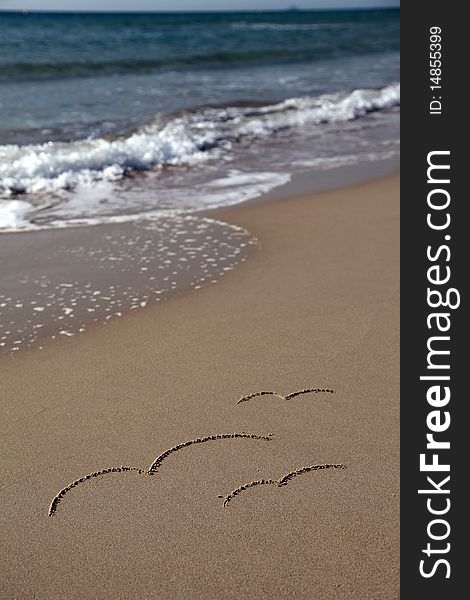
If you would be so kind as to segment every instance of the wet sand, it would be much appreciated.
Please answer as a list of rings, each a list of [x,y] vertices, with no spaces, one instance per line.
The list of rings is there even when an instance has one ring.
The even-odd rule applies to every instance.
[[[3,259],[0,271],[0,355],[38,348],[62,336],[72,337],[81,334],[95,324],[105,325],[129,312],[167,299],[180,291],[214,283],[228,271],[245,261],[256,241],[246,230],[214,219],[200,216],[181,215],[168,218],[86,227],[79,227],[0,234],[0,255]]]
[[[399,271],[399,223],[398,178],[388,178],[355,187],[276,202],[241,206],[218,213],[218,218],[245,228],[261,242],[249,259],[216,284],[183,293],[75,337],[52,341],[42,350],[1,357],[2,521],[2,598],[210,598],[395,599],[399,597]]]

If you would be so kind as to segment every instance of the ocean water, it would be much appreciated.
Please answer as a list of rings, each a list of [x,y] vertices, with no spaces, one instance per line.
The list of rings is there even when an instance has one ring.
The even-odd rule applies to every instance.
[[[0,13],[0,231],[6,232],[170,218],[248,200],[287,182],[294,173],[393,157],[399,153],[399,11],[366,11],[306,12],[302,11],[201,14],[38,14]]]

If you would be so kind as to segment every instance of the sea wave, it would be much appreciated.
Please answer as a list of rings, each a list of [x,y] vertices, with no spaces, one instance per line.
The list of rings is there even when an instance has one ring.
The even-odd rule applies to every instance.
[[[68,60],[53,62],[19,62],[0,64],[0,81],[16,81],[79,77],[90,77],[130,73],[135,74],[152,72],[156,71],[195,68],[215,68],[256,64],[270,64],[291,61],[302,61],[319,57],[328,58],[336,53],[330,49],[314,50],[281,48],[264,50],[262,49],[246,51],[241,50],[225,51],[217,51],[178,58],[173,57],[157,58],[136,57],[111,60],[99,59],[99,57],[85,61],[81,60]]]
[[[91,186],[101,181],[116,181],[133,172],[151,170],[167,166],[187,165],[206,160],[228,153],[239,142],[270,136],[287,129],[348,121],[360,118],[369,113],[400,106],[400,84],[394,83],[381,89],[357,89],[353,91],[312,97],[290,98],[276,104],[255,107],[243,106],[220,108],[205,108],[165,118],[158,118],[127,137],[116,139],[91,139],[20,146],[16,145],[0,145],[0,197],[10,198],[14,195],[57,191]]]
[[[166,193],[137,195],[130,194],[124,198],[112,193],[107,184],[102,182],[90,190],[85,190],[61,201],[51,202],[47,198],[45,202],[33,204],[18,199],[0,200],[0,232],[36,231],[72,227],[130,223],[144,220],[149,222],[177,216],[186,213],[219,208],[245,202],[284,184],[290,180],[290,174],[283,172],[254,172],[244,173],[232,168],[222,177],[214,179],[195,189],[184,185],[174,189],[169,189]]]

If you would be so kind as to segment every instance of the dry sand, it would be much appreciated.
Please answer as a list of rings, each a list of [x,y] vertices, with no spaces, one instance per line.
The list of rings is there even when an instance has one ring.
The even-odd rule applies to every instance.
[[[398,599],[399,519],[398,387],[399,381],[399,227],[398,178],[389,178],[352,188],[267,204],[241,206],[221,213],[220,218],[245,227],[259,238],[262,246],[247,262],[213,286],[189,292],[73,338],[52,343],[44,350],[1,359],[2,519],[1,528],[2,598],[38,598],[285,599]],[[107,473],[82,481],[62,497],[53,517],[47,515],[52,498],[65,486],[93,472],[122,465],[141,469]],[[161,456],[151,477],[146,472],[158,456],[181,442],[235,432],[273,439],[241,437],[211,439]],[[272,390],[283,395],[305,388],[329,388],[335,392],[305,393],[288,399],[267,394],[236,404],[243,395]],[[347,467],[304,471],[279,488],[275,482],[296,469],[323,464]],[[256,485],[238,493],[224,508],[224,498],[239,487],[262,479],[273,480],[272,485]]]

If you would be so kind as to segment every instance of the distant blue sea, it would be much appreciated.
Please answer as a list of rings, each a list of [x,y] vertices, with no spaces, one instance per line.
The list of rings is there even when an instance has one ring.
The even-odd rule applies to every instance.
[[[399,85],[399,10],[370,11],[274,12],[171,14],[92,14],[0,13],[0,199],[0,229],[26,228],[36,223],[72,222],[77,219],[102,222],[124,215],[150,214],[155,211],[188,211],[240,202],[287,181],[295,170],[329,167],[361,160],[375,160],[398,153]]]

